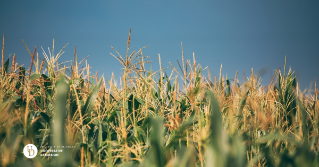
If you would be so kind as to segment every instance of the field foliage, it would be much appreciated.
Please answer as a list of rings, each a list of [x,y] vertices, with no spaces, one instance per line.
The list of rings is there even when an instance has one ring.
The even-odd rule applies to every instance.
[[[15,54],[11,58],[4,54],[4,46],[2,50],[2,62],[0,72],[0,166],[110,166],[180,167],[193,166],[207,167],[286,166],[319,166],[318,113],[317,87],[313,93],[300,92],[294,73],[287,69],[285,64],[283,71],[276,70],[273,79],[269,85],[263,87],[253,70],[243,83],[238,83],[237,74],[233,80],[223,76],[221,67],[220,74],[214,78],[202,76],[202,69],[195,60],[184,60],[184,55],[178,67],[169,67],[174,71],[168,74],[163,67],[159,56],[160,70],[155,72],[146,69],[147,57],[143,55],[143,49],[129,53],[130,37],[129,33],[126,55],[122,55],[114,49],[114,56],[123,66],[123,75],[118,83],[113,77],[108,80],[91,72],[87,61],[78,61],[75,47],[73,60],[70,66],[58,62],[59,57],[63,54],[63,49],[54,55],[54,41],[52,50],[48,53],[43,50],[44,57],[38,55],[37,48],[31,53],[25,43],[30,56],[31,64],[29,70],[15,62]],[[74,146],[74,148],[66,148],[57,156],[40,156],[40,152],[34,159],[27,159],[23,154],[23,147],[30,142],[39,148],[50,146]]]

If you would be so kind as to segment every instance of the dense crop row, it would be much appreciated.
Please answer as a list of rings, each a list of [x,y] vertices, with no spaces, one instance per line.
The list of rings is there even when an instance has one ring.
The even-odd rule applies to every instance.
[[[160,70],[156,72],[146,70],[144,64],[148,63],[141,50],[129,54],[130,34],[129,36],[126,55],[124,58],[114,49],[117,54],[113,55],[125,67],[120,86],[116,86],[113,76],[109,81],[90,72],[88,64],[80,70],[75,48],[74,58],[70,67],[63,66],[57,63],[63,49],[55,56],[53,50],[48,56],[44,51],[44,59],[39,58],[35,48],[33,54],[29,51],[31,58],[31,65],[29,70],[15,63],[15,57],[4,60],[3,47],[0,86],[0,162],[1,166],[141,166],[167,167],[172,166],[217,166],[319,166],[318,113],[317,87],[314,94],[305,94],[299,91],[295,77],[291,70],[282,72],[277,69],[270,85],[263,87],[251,69],[251,76],[240,85],[236,76],[233,80],[223,77],[221,68],[219,78],[213,81],[202,76],[200,67],[194,59],[185,61],[183,56],[179,70],[172,66],[174,73],[166,74],[160,63]],[[73,146],[65,149],[56,157],[39,155],[32,159],[27,159],[22,152],[25,145],[31,142],[39,149],[49,146]]]

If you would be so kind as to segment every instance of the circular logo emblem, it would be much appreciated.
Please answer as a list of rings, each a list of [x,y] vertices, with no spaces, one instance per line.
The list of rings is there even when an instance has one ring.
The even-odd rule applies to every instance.
[[[23,150],[24,155],[28,158],[33,158],[37,155],[38,151],[36,146],[32,144],[29,144],[25,146]]]

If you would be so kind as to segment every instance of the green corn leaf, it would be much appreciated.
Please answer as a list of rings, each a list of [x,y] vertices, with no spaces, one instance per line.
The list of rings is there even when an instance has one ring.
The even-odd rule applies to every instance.
[[[228,98],[230,95],[230,82],[227,75],[226,76],[226,80],[227,88],[226,97]]]
[[[240,136],[236,133],[234,136],[230,137],[229,143],[229,147],[230,145],[227,161],[227,165],[225,166],[232,167],[234,166],[239,167],[245,167],[247,163],[246,150],[246,145],[243,144],[242,136]]]
[[[84,80],[81,78],[78,78],[74,79],[74,81],[75,87],[79,87],[78,86],[82,88],[84,85]]]
[[[307,129],[308,131],[307,120],[307,114],[305,109],[301,101],[298,98],[297,103],[298,104],[300,111],[300,115],[302,126],[303,140],[305,145],[308,145],[308,133]]]
[[[102,125],[103,124],[99,123],[99,126],[98,131],[99,129],[98,136],[98,146],[100,147],[103,141],[102,134],[103,130]]]
[[[210,117],[211,121],[210,130],[211,128],[211,133],[209,137],[210,141],[210,143],[209,147],[206,152],[206,162],[207,166],[221,166],[219,167],[225,166],[226,162],[227,162],[226,155],[228,149],[229,149],[226,142],[227,140],[226,132],[224,132],[223,128],[221,111],[220,110],[219,105],[212,91],[208,90],[206,90],[206,94],[205,95],[209,108],[211,115]]]
[[[200,67],[196,75],[195,86],[199,86],[200,85],[201,77],[201,71],[202,73],[201,69],[202,71],[201,67]]]
[[[113,95],[111,94],[109,94],[109,99],[108,103],[111,104],[114,99]]]
[[[82,108],[81,111],[83,116],[86,112],[87,113],[90,115],[93,109],[94,104],[96,99],[98,95],[102,80],[103,77],[102,77],[97,84],[93,89],[89,95],[87,100],[85,104]],[[84,122],[87,122],[87,118],[86,121]]]
[[[165,73],[165,78],[167,82],[167,88],[166,93],[169,94],[170,90],[172,93],[171,87],[172,89],[171,84],[166,72]]]
[[[151,93],[154,99],[158,99],[158,95],[157,91],[153,88],[151,89]]]
[[[129,113],[133,113],[133,109],[136,110],[139,108],[140,104],[135,98],[133,95],[134,94],[130,94],[128,98],[128,107]]]
[[[32,75],[31,76],[29,82],[30,83],[34,80],[40,77],[42,74],[34,74]]]
[[[285,135],[282,134],[277,131],[274,132],[264,136],[259,137],[256,141],[258,143],[262,143],[273,142],[275,140],[283,141],[287,141],[292,144],[296,145],[300,144],[299,143],[292,134],[290,136],[289,134]]]
[[[9,57],[4,64],[4,76],[6,72],[7,73],[8,73],[9,65]]]
[[[163,118],[158,117],[154,119],[152,117],[151,122],[151,134],[150,136],[151,150],[149,153],[148,157],[150,161],[151,162],[157,167],[164,167],[165,163],[165,161],[163,151],[163,145],[162,141],[163,135]],[[150,165],[145,164],[145,166],[149,166]]]
[[[272,149],[269,147],[262,147],[261,149],[264,154],[265,157],[264,157],[266,161],[265,166],[270,167],[275,167],[274,162],[274,158]]]
[[[61,77],[57,83],[57,92],[55,106],[55,114],[53,122],[51,126],[53,129],[53,134],[52,139],[54,147],[55,146],[64,146],[68,145],[66,139],[65,130],[65,126],[66,108],[67,100],[66,98],[69,91],[69,85],[65,82],[63,77],[61,75]],[[70,154],[68,149],[64,149],[63,152],[59,153],[59,156],[55,157],[54,157],[53,161],[55,165],[56,166],[65,167],[69,166],[73,166],[73,164],[71,160],[70,159],[69,154]]]
[[[249,90],[248,90],[245,95],[245,97],[242,97],[244,98],[240,101],[239,106],[237,112],[237,116],[240,117],[242,116],[242,112],[245,106],[246,102],[249,92]]]
[[[19,70],[19,78],[20,82],[24,82],[25,72],[25,67],[20,67]]]
[[[175,166],[178,167],[191,167],[196,166],[196,156],[194,156],[195,152],[194,154],[194,149],[191,147],[182,147],[182,148],[178,150],[177,161]]]
[[[16,84],[15,88],[18,90],[19,90],[22,84],[24,84],[25,69],[24,67],[20,67],[19,70],[20,68],[19,75],[19,79]]]
[[[40,112],[41,117],[48,123],[50,124],[52,122],[50,121],[51,119],[46,113],[42,112]]]

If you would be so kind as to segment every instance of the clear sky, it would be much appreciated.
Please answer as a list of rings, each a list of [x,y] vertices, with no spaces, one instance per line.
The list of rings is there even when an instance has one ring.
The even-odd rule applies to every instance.
[[[48,54],[48,47],[52,48],[52,41],[55,37],[55,54],[66,44],[69,43],[59,62],[73,59],[74,48],[76,44],[79,61],[89,54],[88,62],[92,68],[91,72],[99,71],[99,77],[102,73],[109,80],[113,71],[117,80],[122,72],[120,63],[110,55],[110,52],[117,54],[111,49],[113,45],[124,57],[126,53],[126,44],[130,27],[132,31],[130,52],[148,45],[143,54],[151,57],[149,61],[153,61],[152,68],[155,70],[159,69],[158,60],[158,54],[162,55],[162,67],[170,67],[169,62],[177,66],[176,60],[181,60],[181,42],[183,42],[184,54],[187,59],[191,59],[194,51],[198,63],[203,67],[209,66],[212,75],[219,75],[219,69],[222,62],[223,66],[223,73],[233,79],[237,69],[241,83],[243,71],[249,76],[251,67],[256,71],[265,67],[271,69],[262,77],[264,86],[269,83],[271,72],[281,66],[283,71],[284,59],[287,55],[287,67],[299,72],[302,88],[309,87],[315,77],[319,80],[319,0],[214,0],[210,1],[198,0],[172,1],[164,0],[95,0],[87,1],[73,0],[53,1],[31,0],[1,0],[0,5],[0,33],[5,35],[5,53],[6,59],[11,52],[16,54],[18,63],[30,66],[30,57],[21,40],[25,41],[31,51],[37,46],[40,57],[43,58],[41,45]],[[166,71],[170,74],[171,68]]]

